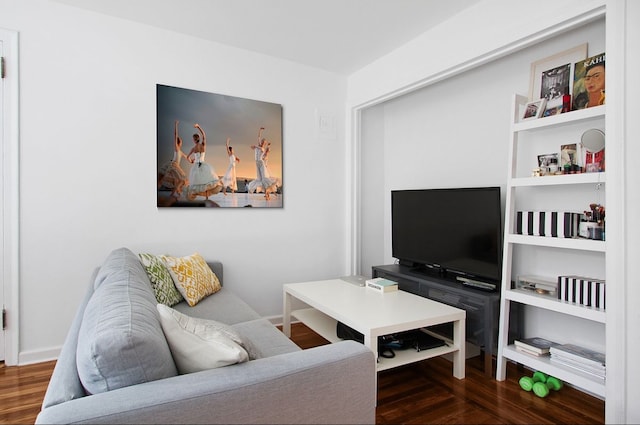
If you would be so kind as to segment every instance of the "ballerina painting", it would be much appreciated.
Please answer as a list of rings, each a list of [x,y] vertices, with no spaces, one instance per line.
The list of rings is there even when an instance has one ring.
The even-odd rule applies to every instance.
[[[283,208],[282,106],[278,104],[157,84],[157,207],[238,207]],[[190,147],[183,142],[178,123],[183,132],[190,126],[195,130],[191,136],[193,143]],[[246,158],[250,148],[253,160]],[[259,129],[256,142],[256,129]]]

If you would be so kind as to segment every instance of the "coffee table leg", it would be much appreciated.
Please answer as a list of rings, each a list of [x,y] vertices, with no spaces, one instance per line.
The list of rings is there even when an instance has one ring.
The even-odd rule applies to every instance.
[[[285,291],[283,293],[283,332],[286,336],[290,338],[291,334],[291,295]]]
[[[377,368],[378,354],[379,356],[378,350],[378,346],[377,342],[379,336],[365,333],[364,336],[364,345],[370,349],[374,354],[376,361],[376,367],[374,373],[374,383],[376,390],[377,395]],[[377,399],[376,404],[377,406]]]
[[[464,319],[453,322],[453,342],[460,350],[453,352],[453,376],[459,379],[464,379],[465,375],[465,343],[466,339],[465,332],[465,324],[466,320]]]

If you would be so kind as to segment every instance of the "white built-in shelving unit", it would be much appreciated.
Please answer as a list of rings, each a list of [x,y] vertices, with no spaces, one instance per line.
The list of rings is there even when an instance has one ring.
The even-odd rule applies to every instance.
[[[506,193],[503,269],[496,380],[504,380],[506,376],[506,361],[514,361],[534,370],[540,370],[575,386],[604,398],[605,394],[605,381],[566,367],[551,362],[548,356],[536,357],[517,351],[508,339],[509,322],[511,303],[518,303],[530,310],[559,314],[560,320],[583,320],[586,326],[598,324],[603,327],[606,321],[605,310],[569,303],[550,296],[515,288],[513,284],[518,275],[580,275],[585,269],[601,278],[605,278],[606,241],[577,238],[558,238],[515,234],[516,216],[518,210],[557,211],[583,211],[588,209],[589,202],[604,198],[606,172],[531,177],[537,154],[558,152],[561,143],[578,142],[582,132],[590,128],[604,129],[606,105],[525,121],[520,120],[521,113],[528,100],[525,96],[515,95],[512,108],[509,154],[509,170]],[[536,334],[522,337],[547,337],[545,330],[554,335],[551,339],[559,343],[580,343],[575,335],[565,335],[567,340],[560,340],[550,327],[541,326],[536,329]],[[536,261],[536,255],[518,253],[534,248],[536,253],[547,251],[547,255],[561,258],[565,254],[570,259],[565,262],[561,259],[547,266]],[[585,341],[587,347],[594,341]]]

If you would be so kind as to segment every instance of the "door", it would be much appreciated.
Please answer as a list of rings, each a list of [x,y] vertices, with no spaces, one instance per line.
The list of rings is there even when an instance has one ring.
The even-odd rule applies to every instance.
[[[0,73],[0,201],[0,231],[2,238],[0,249],[0,309],[8,313],[0,315],[0,362],[4,361],[7,365],[18,365],[18,284],[19,280],[18,269],[19,224],[18,156],[18,32],[0,29],[0,58],[3,58]]]
[[[2,173],[0,173],[0,185],[2,204],[0,211],[0,221],[2,225],[0,232],[2,232],[2,245],[0,245],[0,270],[2,270],[2,275],[0,285],[0,308],[3,313],[5,310],[5,275],[5,248],[6,244],[5,237],[5,183],[5,143],[4,136],[5,132],[4,89],[4,74],[1,70],[0,81],[0,146],[2,146]],[[5,332],[4,313],[0,317],[0,362],[5,361]],[[4,53],[3,44],[4,40],[0,39],[0,60],[4,62]],[[3,68],[5,63],[0,63]]]

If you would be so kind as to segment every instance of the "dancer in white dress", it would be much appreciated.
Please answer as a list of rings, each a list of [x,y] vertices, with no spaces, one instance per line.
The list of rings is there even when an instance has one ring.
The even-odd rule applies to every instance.
[[[165,187],[172,190],[171,195],[177,198],[181,197],[184,187],[189,184],[184,171],[181,167],[180,164],[181,159],[187,157],[182,150],[183,141],[178,135],[178,129],[179,121],[176,120],[174,124],[174,152],[172,160],[162,165],[159,170],[158,175],[158,188]]]
[[[230,138],[227,138],[226,145],[226,150],[228,155],[229,161],[229,165],[225,174],[222,179],[223,187],[222,192],[226,197],[226,190],[227,188],[231,189],[232,193],[236,192],[238,189],[237,185],[236,170],[236,163],[241,160],[234,154],[233,149],[230,145]]]
[[[187,199],[192,200],[199,196],[207,198],[212,195],[219,193],[222,188],[222,184],[213,167],[205,162],[206,146],[206,135],[203,129],[197,123],[193,126],[198,130],[200,134],[194,134],[193,138],[195,145],[187,155],[187,159],[193,164],[190,171],[189,178],[189,185],[187,188]]]
[[[269,200],[277,181],[266,174],[267,170],[265,169],[264,156],[268,143],[266,139],[262,137],[262,133],[266,128],[261,127],[258,134],[258,145],[251,145],[251,149],[254,150],[256,165],[256,179],[250,182],[248,186],[248,193],[264,191],[266,200]]]
[[[270,150],[271,142],[266,142],[266,146],[262,158],[264,165],[264,174],[265,180],[269,182],[270,186],[266,187],[265,193],[269,192],[277,196],[277,191],[279,179],[271,176],[268,166],[268,157]]]

